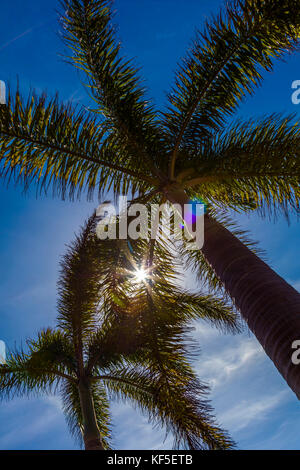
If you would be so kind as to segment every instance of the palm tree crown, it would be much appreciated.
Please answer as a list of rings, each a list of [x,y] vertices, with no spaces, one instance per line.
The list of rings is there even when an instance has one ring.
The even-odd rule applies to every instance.
[[[207,387],[198,380],[188,361],[191,351],[186,334],[191,330],[191,321],[200,318],[231,332],[239,331],[238,317],[221,301],[211,296],[199,296],[180,289],[175,281],[176,273],[171,253],[161,243],[155,242],[149,248],[144,241],[133,242],[130,251],[126,241],[100,241],[95,234],[97,218],[94,214],[87,222],[63,258],[60,271],[57,329],[48,328],[40,332],[37,339],[28,341],[28,351],[17,351],[10,354],[5,364],[0,366],[0,395],[4,398],[33,393],[58,393],[62,400],[64,412],[71,431],[75,436],[83,439],[86,449],[108,449],[110,445],[110,425],[109,398],[118,398],[138,405],[151,421],[165,426],[175,437],[174,445],[189,448],[227,449],[234,445],[227,434],[215,425],[211,415],[211,408],[206,398]],[[138,267],[145,269],[148,274],[142,282],[136,275]]]

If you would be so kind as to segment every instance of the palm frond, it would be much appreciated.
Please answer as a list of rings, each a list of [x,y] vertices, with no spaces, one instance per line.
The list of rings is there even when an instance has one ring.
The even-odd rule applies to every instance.
[[[33,394],[36,395],[53,392],[54,393],[60,383],[66,380],[73,382],[75,381],[75,370],[74,357],[72,354],[72,347],[64,335],[61,332],[48,329],[39,333],[37,340],[27,340],[28,352],[17,350],[12,352],[7,356],[6,363],[0,366],[0,398],[12,399],[15,396],[21,396]]]
[[[197,153],[201,144],[223,125],[227,116],[234,112],[242,99],[260,84],[263,70],[271,71],[274,59],[282,58],[286,52],[297,49],[300,32],[299,0],[285,0],[281,2],[274,0],[233,0],[224,7],[218,16],[207,19],[203,32],[198,32],[191,49],[177,71],[175,86],[169,96],[170,106],[164,117],[164,123],[170,135],[169,144],[171,153],[170,162],[170,174],[174,177],[176,157],[180,158],[179,151],[187,148],[190,154]]]
[[[27,364],[30,368],[37,369],[41,368],[47,371],[53,370],[58,376],[72,381],[76,381],[76,364],[73,346],[66,334],[62,331],[58,329],[54,330],[50,328],[41,331],[38,335],[36,340],[28,340],[27,344],[29,348],[29,356]]]
[[[58,325],[65,333],[71,337],[74,342],[88,338],[90,333],[95,330],[99,318],[98,307],[101,295],[100,288],[100,281],[101,265],[105,264],[105,260],[100,258],[98,254],[99,241],[96,236],[95,231],[97,221],[96,214],[90,217],[82,228],[80,233],[70,245],[61,262],[60,278],[58,284],[59,299],[58,300]]]
[[[144,88],[138,75],[138,71],[133,62],[122,58],[121,53],[121,47],[115,36],[115,29],[112,23],[112,0],[64,0],[62,6],[65,12],[62,16],[62,35],[65,42],[71,51],[71,56],[68,57],[72,64],[85,73],[88,81],[87,86],[97,105],[97,111],[105,116],[108,125],[113,133],[113,140],[120,149],[135,155],[135,164],[138,169],[142,164],[152,172],[154,161],[163,150],[161,133],[155,123],[156,113],[146,97]]]
[[[172,292],[168,290],[163,296],[160,292],[158,301],[164,311],[164,317],[170,319],[175,323],[177,318],[180,323],[190,323],[194,320],[203,320],[209,322],[212,327],[218,327],[221,331],[231,333],[231,334],[240,332],[239,316],[237,314],[230,306],[221,300],[211,295],[199,295],[186,291],[176,290],[176,288],[172,287]]]
[[[262,214],[275,214],[279,212],[300,214],[300,193],[299,189],[300,177],[300,132],[299,123],[293,120],[293,116],[285,117],[277,114],[269,116],[261,120],[234,123],[225,131],[214,136],[207,147],[204,143],[202,154],[195,161],[195,172],[199,176],[186,181],[186,186],[205,194],[206,199],[230,208],[241,209],[241,204],[235,204],[239,201],[247,207],[247,203],[254,203],[253,209]]]
[[[47,100],[45,95],[38,97],[34,93],[30,95],[27,101],[23,99],[18,91],[15,96],[9,95],[7,106],[0,106],[0,176],[8,181],[12,180],[20,184],[26,189],[35,184],[38,192],[47,192],[51,187],[53,192],[63,198],[68,197],[72,199],[85,191],[90,199],[95,190],[100,197],[104,192],[112,188],[115,192],[127,192],[130,184],[134,191],[137,187],[143,192],[149,183],[148,176],[133,169],[130,155],[113,144],[109,139],[108,130],[105,124],[101,124],[97,118],[89,113],[84,109],[79,110],[71,105],[60,104],[57,97],[51,100]]]
[[[181,447],[191,449],[227,449],[232,447],[233,443],[226,433],[215,425],[211,416],[211,409],[209,404],[203,397],[207,391],[206,387],[197,380],[185,365],[180,368],[177,363],[177,369],[172,369],[172,364],[168,370],[168,383],[159,373],[135,367],[126,367],[101,377],[105,384],[112,398],[125,400],[136,405],[142,412],[148,416],[150,421],[157,425],[158,423],[166,428],[167,433],[171,432],[175,439],[174,444],[175,448]]]
[[[113,312],[111,308],[109,312],[106,311],[106,317],[101,326],[90,338],[86,347],[87,358],[86,365],[86,373],[91,374],[95,370],[103,370],[123,362],[125,358],[133,356],[138,356],[145,345],[144,342],[145,340],[143,328],[141,324],[142,314],[133,315],[125,310],[118,310]]]

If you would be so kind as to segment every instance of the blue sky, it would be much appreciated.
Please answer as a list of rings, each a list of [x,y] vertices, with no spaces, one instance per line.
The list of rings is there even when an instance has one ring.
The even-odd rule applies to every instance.
[[[55,324],[56,286],[59,258],[82,222],[94,209],[96,202],[64,202],[57,199],[45,198],[36,199],[33,192],[24,196],[20,188],[7,187],[0,181],[1,220],[0,247],[0,337],[10,349],[33,335],[42,327]],[[204,324],[196,324],[195,337],[199,340],[202,352],[195,364],[200,377],[210,383],[212,388],[211,398],[219,422],[227,428],[241,449],[300,449],[299,436],[300,407],[297,399],[284,382],[253,336],[248,331],[235,337],[222,335]],[[18,77],[22,92],[26,95],[30,88],[40,92],[46,90],[50,96],[58,90],[61,100],[90,104],[75,70],[61,60],[60,55],[64,50],[58,34],[56,10],[59,3],[55,0],[42,1],[36,0],[1,2],[0,31],[0,78],[15,88]],[[150,93],[159,107],[165,103],[165,94],[170,88],[177,62],[184,54],[196,27],[200,27],[206,16],[222,3],[218,0],[115,0],[116,18],[125,53],[136,58],[142,69]],[[9,403],[0,403],[0,449],[72,449],[77,448],[68,433],[60,407],[59,398],[44,397],[39,399],[16,399]],[[299,245],[299,226],[292,218],[290,226],[281,219],[274,224],[256,217],[238,217],[242,226],[248,228],[266,251],[268,261],[276,271],[300,290]],[[292,81],[300,79],[299,54],[287,57],[285,63],[277,63],[274,72],[266,75],[263,85],[252,98],[247,99],[240,108],[239,115],[245,118],[262,115],[276,111],[299,114],[300,107],[291,103]],[[115,449],[171,448],[172,438],[164,439],[164,433],[152,428],[144,417],[130,407],[113,403]]]

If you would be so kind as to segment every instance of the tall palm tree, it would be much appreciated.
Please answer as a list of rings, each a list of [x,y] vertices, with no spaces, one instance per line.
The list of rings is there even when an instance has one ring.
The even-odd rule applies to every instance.
[[[109,399],[115,397],[135,404],[146,414],[153,423],[164,425],[175,437],[174,445],[192,449],[227,449],[233,447],[233,443],[225,431],[216,426],[211,415],[212,410],[206,397],[207,387],[199,381],[189,363],[190,347],[187,335],[192,320],[201,318],[232,332],[239,331],[238,316],[217,298],[191,294],[179,288],[174,267],[174,255],[160,244],[152,243],[150,247],[144,242],[133,242],[130,251],[125,241],[100,241],[95,234],[97,219],[94,215],[87,222],[62,259],[60,276],[57,327],[42,330],[36,339],[27,341],[27,351],[16,351],[9,354],[4,365],[0,364],[0,397],[10,399],[16,395],[35,393],[57,393],[61,396],[64,412],[72,434],[83,440],[86,449],[93,450],[109,449],[110,443],[110,424]],[[144,265],[145,279],[136,276]]]
[[[263,71],[272,69],[274,60],[298,49],[300,32],[300,0],[233,0],[215,17],[206,22],[202,32],[198,32],[190,50],[179,66],[174,86],[168,97],[169,103],[165,112],[159,113],[149,101],[134,64],[122,58],[112,21],[111,0],[64,0],[63,4],[62,35],[71,52],[69,60],[85,74],[87,88],[95,103],[93,111],[75,109],[59,103],[57,98],[49,102],[45,97],[30,96],[27,102],[22,100],[19,93],[9,98],[7,107],[1,107],[0,122],[0,152],[3,178],[14,179],[28,187],[33,181],[42,192],[50,188],[62,197],[73,197],[86,190],[90,198],[95,190],[101,195],[111,188],[116,193],[137,192],[150,200],[160,194],[165,200],[183,205],[195,197],[207,202],[209,209],[205,216],[203,249],[191,255],[190,263],[207,269],[207,278],[215,287],[221,285],[233,300],[251,329],[291,388],[300,399],[300,374],[291,361],[291,345],[300,335],[300,294],[269,267],[243,240],[216,217],[223,210],[253,211],[263,215],[299,213],[299,179],[300,169],[299,146],[300,129],[292,118],[273,114],[265,118],[233,123],[231,117],[244,97],[254,92],[261,81]]]

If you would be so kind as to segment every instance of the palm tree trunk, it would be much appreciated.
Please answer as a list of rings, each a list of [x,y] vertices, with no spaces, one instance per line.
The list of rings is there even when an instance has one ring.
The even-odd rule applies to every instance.
[[[207,215],[205,215],[204,228],[204,244],[202,252],[246,321],[249,327],[290,387],[300,400],[300,366],[293,364],[291,358],[293,351],[292,346],[293,340],[300,340],[300,294],[225,228]],[[188,203],[188,197],[182,190],[166,194],[169,200],[182,206]]]
[[[80,399],[81,409],[83,420],[83,437],[85,446],[85,450],[104,450],[100,433],[97,423],[93,399],[89,385],[84,380],[80,381],[78,388]]]

